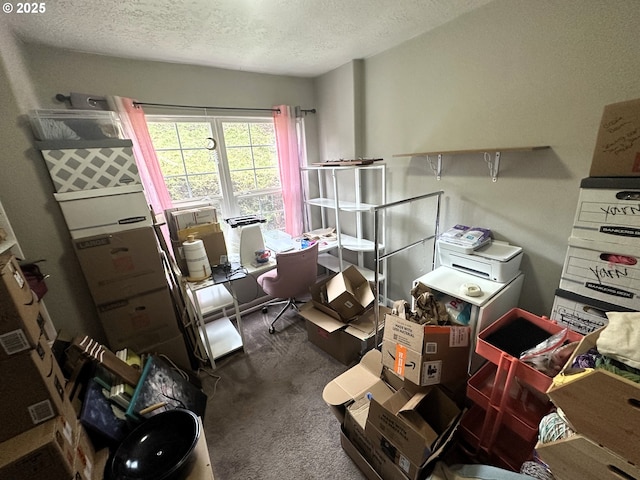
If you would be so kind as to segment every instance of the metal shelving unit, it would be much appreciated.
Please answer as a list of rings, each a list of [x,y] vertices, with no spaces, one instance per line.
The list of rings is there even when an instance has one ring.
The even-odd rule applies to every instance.
[[[373,165],[343,166],[309,166],[302,169],[307,175],[307,186],[315,176],[319,196],[305,199],[309,231],[319,228],[336,227],[337,241],[331,248],[319,254],[318,263],[329,271],[339,272],[353,264],[368,281],[377,282],[383,286],[382,298],[387,299],[387,289],[385,279],[385,263],[381,262],[376,269],[366,268],[363,254],[384,251],[384,244],[380,242],[376,243],[365,231],[365,220],[367,216],[373,221],[373,211],[377,206],[386,202],[386,165],[382,164]],[[376,203],[365,203],[365,175],[370,180],[375,182],[375,193],[367,197],[375,197]],[[345,251],[354,252],[358,260],[352,263],[344,259]],[[320,210],[320,227],[314,225],[313,211],[314,207]],[[345,192],[344,183],[347,179],[347,175],[352,175],[352,190]],[[384,217],[380,224],[384,231]],[[344,233],[346,227],[350,234]]]

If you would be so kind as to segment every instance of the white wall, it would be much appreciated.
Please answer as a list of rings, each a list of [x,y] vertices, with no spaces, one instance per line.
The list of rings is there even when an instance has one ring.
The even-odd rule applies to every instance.
[[[9,50],[4,42],[0,51],[6,69],[0,70],[0,82],[3,113],[0,117],[3,134],[2,173],[0,177],[0,196],[25,251],[30,258],[47,258],[45,270],[52,275],[48,282],[50,290],[45,299],[55,326],[69,334],[88,334],[103,342],[104,337],[72,246],[65,223],[53,194],[53,186],[42,156],[32,146],[33,138],[24,114],[31,108],[66,108],[54,100],[57,93],[68,95],[71,91],[100,95],[120,95],[147,102],[192,105],[270,108],[279,104],[299,105],[304,108],[313,108],[315,104],[313,80],[165,63],[128,60],[66,51],[42,46],[14,42]],[[310,133],[309,144],[315,159],[317,144],[315,116],[309,113],[306,118]],[[147,108],[148,113],[163,113],[156,109],[152,112]],[[181,113],[175,110],[167,110],[171,113]],[[194,113],[191,109],[182,113]]]
[[[640,97],[640,45],[637,27],[640,21],[640,3],[634,0],[535,0],[497,0],[450,23],[388,51],[364,61],[364,87],[343,82],[336,86],[336,96],[346,95],[341,89],[365,89],[364,156],[384,157],[389,171],[388,200],[395,200],[438,190],[444,190],[442,228],[458,223],[490,227],[497,238],[522,246],[525,252],[522,268],[526,275],[520,306],[537,314],[549,314],[559,279],[578,196],[580,180],[587,177],[602,109],[606,104]],[[445,156],[442,180],[436,181],[425,158],[393,158],[394,154],[425,151],[549,145],[552,149],[531,153],[503,153],[497,183],[492,183],[482,155]],[[333,71],[317,80],[323,94],[319,96],[320,128],[336,123],[349,107],[326,103],[337,76]],[[422,258],[411,264],[391,265],[392,298],[406,298]],[[403,229],[413,229],[420,216],[404,224]]]

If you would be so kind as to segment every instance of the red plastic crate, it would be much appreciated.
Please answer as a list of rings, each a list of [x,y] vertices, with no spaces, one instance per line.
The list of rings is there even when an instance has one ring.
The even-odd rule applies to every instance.
[[[478,461],[514,471],[519,471],[522,464],[526,461],[532,459],[536,441],[528,441],[517,435],[502,424],[494,443],[488,446],[483,438],[483,428],[487,423],[492,424],[491,413],[483,410],[479,405],[474,405],[463,415],[459,427],[459,432],[463,443],[462,447],[466,454]]]
[[[501,423],[524,439],[531,441],[537,440],[539,422],[544,416],[549,413],[552,407],[551,403],[546,396],[535,393],[524,385],[517,377],[509,378],[508,372],[491,363],[487,363],[469,379],[467,387],[467,397],[485,411],[491,409],[496,411],[495,421]],[[508,361],[507,367],[512,364]]]
[[[490,341],[504,331],[513,327],[517,322],[530,330],[546,334],[546,338],[562,331],[564,327],[554,322],[518,308],[513,308],[493,323],[480,332],[476,346],[476,352],[494,364],[498,365],[505,362],[513,362],[514,375],[523,382],[531,386],[541,393],[545,393],[552,383],[552,378],[518,359],[519,354],[506,352]],[[513,340],[523,340],[521,345],[522,351],[534,347],[545,338],[531,338],[531,344],[524,343],[528,339],[526,334],[531,332],[523,332],[522,338]],[[584,336],[567,328],[567,339],[571,342],[581,340]]]

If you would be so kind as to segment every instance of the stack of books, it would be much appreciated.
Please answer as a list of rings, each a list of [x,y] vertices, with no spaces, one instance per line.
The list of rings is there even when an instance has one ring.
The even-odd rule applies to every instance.
[[[116,404],[126,411],[128,408],[135,391],[135,386],[129,385],[120,379],[111,385],[109,399],[112,402]],[[142,369],[142,358],[135,352],[127,347],[116,352],[117,357],[138,370]]]

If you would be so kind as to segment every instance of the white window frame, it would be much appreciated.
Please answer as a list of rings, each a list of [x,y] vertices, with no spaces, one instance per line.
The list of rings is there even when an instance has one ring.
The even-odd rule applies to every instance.
[[[172,115],[161,115],[147,114],[147,123],[158,123],[162,122],[169,123],[209,123],[212,131],[212,135],[216,142],[217,157],[216,166],[219,177],[221,191],[221,195],[210,195],[208,198],[221,204],[223,218],[228,218],[241,215],[238,199],[256,196],[282,193],[283,187],[255,190],[247,192],[234,192],[231,177],[227,155],[227,151],[223,133],[222,124],[231,122],[244,123],[258,123],[273,122],[273,118],[269,116],[210,116]],[[181,200],[171,200],[174,206],[186,205],[203,200],[203,197]],[[277,227],[271,224],[271,228]]]

